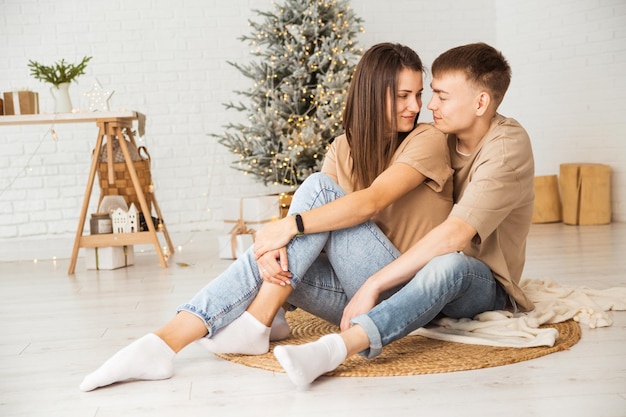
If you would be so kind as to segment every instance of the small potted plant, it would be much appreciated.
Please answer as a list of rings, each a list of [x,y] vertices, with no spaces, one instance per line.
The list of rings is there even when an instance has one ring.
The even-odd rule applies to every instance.
[[[52,84],[51,92],[55,101],[55,113],[71,112],[72,107],[68,89],[71,82],[76,80],[77,77],[84,74],[87,63],[93,58],[85,56],[79,64],[73,64],[67,63],[62,59],[51,66],[42,65],[38,62],[30,60],[28,66],[31,70],[31,74],[35,79]]]

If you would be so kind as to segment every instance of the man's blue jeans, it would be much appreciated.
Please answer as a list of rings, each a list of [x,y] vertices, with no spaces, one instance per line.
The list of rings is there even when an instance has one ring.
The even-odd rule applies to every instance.
[[[450,253],[433,259],[396,293],[376,306],[366,314],[355,317],[351,322],[354,325],[360,325],[366,332],[370,341],[370,348],[362,353],[369,358],[379,355],[382,347],[427,324],[440,313],[451,318],[470,318],[485,311],[504,309],[508,299],[506,292],[497,282],[488,266],[477,259],[460,253]]]

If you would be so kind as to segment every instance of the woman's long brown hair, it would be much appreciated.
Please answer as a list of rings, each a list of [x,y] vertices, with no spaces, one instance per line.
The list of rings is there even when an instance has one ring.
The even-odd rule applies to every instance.
[[[411,49],[403,45],[388,43],[382,43],[373,46],[363,55],[358,64],[349,88],[345,111],[343,117],[343,123],[352,156],[352,178],[354,189],[357,190],[369,187],[376,177],[387,168],[394,153],[402,141],[398,137],[396,118],[396,101],[398,73],[405,68],[423,73],[424,68],[418,55]],[[389,93],[391,121],[387,121],[387,97]]]

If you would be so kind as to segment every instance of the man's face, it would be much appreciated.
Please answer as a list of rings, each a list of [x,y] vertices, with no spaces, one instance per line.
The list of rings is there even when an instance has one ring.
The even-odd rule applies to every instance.
[[[432,111],[433,115],[434,124],[438,129],[447,134],[455,134],[462,139],[464,133],[470,132],[474,124],[479,103],[479,99],[480,91],[468,82],[464,74],[457,71],[453,71],[441,75],[433,79],[431,83],[433,94],[427,108]]]

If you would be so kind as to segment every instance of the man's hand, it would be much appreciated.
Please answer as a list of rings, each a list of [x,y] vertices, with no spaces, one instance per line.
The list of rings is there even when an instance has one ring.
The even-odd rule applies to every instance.
[[[377,290],[371,286],[368,286],[367,281],[356,293],[345,308],[340,325],[340,329],[343,331],[347,330],[350,326],[350,320],[359,315],[364,314],[371,310],[378,302],[379,294]]]

